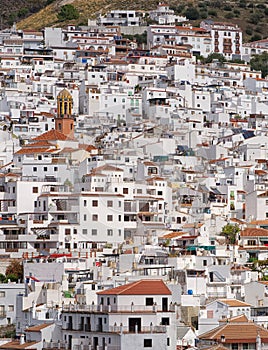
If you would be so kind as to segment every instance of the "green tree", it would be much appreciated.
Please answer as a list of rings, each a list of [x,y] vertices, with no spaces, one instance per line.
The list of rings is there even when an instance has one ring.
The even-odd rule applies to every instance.
[[[214,60],[217,60],[222,63],[226,62],[226,61],[225,57],[221,54],[217,53],[212,53],[205,59],[205,63],[210,63]]]
[[[221,236],[224,236],[229,244],[234,244],[236,243],[236,239],[237,235],[240,230],[238,225],[226,224],[222,229]]]
[[[192,7],[188,7],[184,13],[184,15],[185,15],[187,19],[192,20],[196,20],[200,18],[200,16],[199,12],[196,8]]]
[[[259,55],[255,55],[251,58],[250,62],[250,66],[252,70],[254,70],[261,71],[262,75],[262,78],[265,78],[268,74],[268,53],[266,52],[263,53]]]
[[[77,19],[79,18],[79,13],[77,9],[71,4],[67,4],[63,6],[62,6],[59,13],[58,12],[58,16],[57,16],[59,21],[63,21]]]
[[[209,10],[208,13],[208,15],[215,17],[217,17],[217,11],[212,9],[213,10]]]
[[[252,35],[251,39],[250,37],[250,42],[258,41],[262,39],[262,36],[261,35],[256,33],[257,34]]]
[[[226,13],[224,17],[227,19],[231,19],[235,16],[234,15],[232,12],[228,12],[227,15]]]
[[[6,271],[6,280],[11,279],[9,280],[13,281],[23,280],[23,267],[22,263],[18,260],[12,260],[10,264],[7,266]]]
[[[256,25],[260,22],[261,18],[261,16],[257,13],[253,13],[250,17],[248,21],[250,21],[248,22]]]

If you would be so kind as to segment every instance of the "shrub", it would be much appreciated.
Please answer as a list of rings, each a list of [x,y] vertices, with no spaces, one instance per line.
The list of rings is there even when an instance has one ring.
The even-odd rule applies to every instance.
[[[25,7],[21,8],[17,13],[17,16],[20,17],[24,17],[28,14],[29,10],[26,8]]]
[[[262,39],[261,35],[257,34],[255,34],[251,37],[250,41],[252,42],[257,41]]]
[[[247,27],[245,31],[246,34],[248,35],[252,35],[253,31],[254,30],[250,27]]]
[[[225,17],[227,19],[232,19],[234,16],[234,14],[230,12],[230,13],[225,14],[224,18]]]
[[[176,13],[180,14],[184,9],[185,7],[186,6],[182,4],[176,7]]]
[[[208,13],[208,15],[215,17],[217,17],[217,11],[215,10],[209,10]]]
[[[246,2],[244,0],[240,0],[239,5],[238,3],[238,7],[242,8],[246,8]]]
[[[249,21],[249,22],[256,25],[257,24],[258,24],[261,18],[259,14],[255,13],[254,13],[250,16]]]
[[[68,20],[77,19],[79,18],[79,13],[77,9],[72,5],[71,4],[67,4],[63,6],[62,6],[59,13],[58,14],[58,20],[60,21],[64,21]]]
[[[207,56],[209,57],[205,58],[205,63],[211,63],[214,59],[219,61],[220,62],[226,62],[226,61],[225,57],[221,54],[217,53],[213,53],[209,55]]]
[[[208,13],[206,11],[202,11],[200,12],[200,16],[202,19],[206,19],[208,17]]]
[[[196,8],[192,7],[188,7],[184,13],[185,16],[190,20],[195,20],[199,19],[200,15],[198,10]]]
[[[250,65],[251,69],[256,70],[260,70],[262,73],[262,77],[264,78],[267,76],[268,72],[268,64],[267,66],[268,58],[268,53],[265,52],[259,55],[255,55],[251,58],[250,63]]]
[[[232,7],[228,5],[227,5],[223,7],[223,10],[226,11],[232,11]]]
[[[233,12],[237,18],[238,17],[240,16],[240,11],[236,9],[235,8]]]
[[[20,261],[16,260],[12,260],[10,264],[7,266],[5,274],[6,274],[6,280],[10,279],[12,281],[16,281],[20,279],[22,282],[23,278],[23,267]]]

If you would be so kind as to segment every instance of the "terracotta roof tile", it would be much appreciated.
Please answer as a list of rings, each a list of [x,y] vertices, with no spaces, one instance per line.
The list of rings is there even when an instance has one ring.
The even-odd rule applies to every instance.
[[[221,337],[224,336],[226,344],[235,343],[256,343],[256,339],[259,334],[261,338],[262,343],[268,343],[268,330],[250,321],[244,316],[243,318],[228,319],[228,322],[212,330],[202,334],[199,337],[199,339],[206,340],[212,340],[216,341],[221,342]]]
[[[164,280],[139,280],[139,281],[131,283],[114,288],[107,290],[99,292],[96,294],[103,295],[171,295],[171,291],[169,289],[163,281]]]
[[[22,148],[15,153],[16,154],[34,154],[39,153],[37,154],[44,153],[51,153],[57,150],[55,149],[41,148],[23,148],[25,147]]]
[[[24,344],[20,344],[20,342],[18,341],[12,341],[10,342],[9,342],[0,346],[0,349],[9,349],[13,350],[18,349],[28,349],[26,348],[33,349],[37,349],[32,346],[35,345],[39,342],[34,341],[30,342],[25,342]]]
[[[57,131],[58,130],[52,129],[40,135],[33,139],[35,142],[35,140],[40,141],[38,140],[53,141],[62,141],[71,140],[67,136],[62,133]]]
[[[180,231],[178,232],[172,232],[162,235],[164,236],[162,236],[158,238],[165,239],[170,239],[180,237],[187,235],[189,235],[189,232],[186,232]]]
[[[218,299],[217,301],[221,302],[229,306],[234,307],[246,307],[251,306],[251,305],[242,301],[235,299]]]
[[[243,237],[264,237],[268,236],[268,230],[260,228],[246,228],[240,232],[240,236]]]
[[[112,166],[114,165],[105,164],[105,165],[97,167],[92,170],[92,173],[97,173],[103,171],[119,171],[123,172],[124,170],[118,167]]]
[[[268,220],[267,219],[265,220],[254,220],[250,222],[250,225],[268,225]]]
[[[24,331],[29,332],[39,332],[43,329],[48,327],[52,325],[54,323],[43,323],[45,324],[40,324],[30,327],[29,327]]]

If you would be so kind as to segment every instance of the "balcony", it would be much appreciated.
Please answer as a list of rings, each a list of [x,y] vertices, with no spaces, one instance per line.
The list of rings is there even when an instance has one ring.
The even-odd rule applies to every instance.
[[[60,350],[65,350],[69,347],[65,346],[67,345],[65,341],[64,343],[59,341],[57,342],[45,342],[44,340],[42,349]],[[82,347],[80,347],[79,350],[81,349],[82,350]],[[76,349],[78,350],[78,348]]]
[[[18,240],[19,236],[18,234],[12,234],[10,235],[4,235],[6,241],[7,240]]]
[[[67,324],[63,324],[62,329],[65,330],[73,330],[73,326],[72,323],[65,323]]]
[[[114,325],[109,327],[109,332],[114,333],[156,333],[166,333],[166,326],[162,325],[153,325],[140,327],[140,329],[136,328],[136,330],[132,330],[128,328],[130,327],[124,326],[118,326]]]
[[[112,313],[144,313],[169,312],[174,312],[175,308],[173,304],[170,304],[168,310],[162,310],[161,305],[152,305],[148,306],[142,305],[136,305],[132,304],[126,305],[86,305],[71,304],[67,305],[63,305],[63,310],[61,310],[65,313],[72,312],[77,312],[100,313],[102,312],[107,313],[111,312]],[[69,324],[66,324],[66,328],[67,326]]]

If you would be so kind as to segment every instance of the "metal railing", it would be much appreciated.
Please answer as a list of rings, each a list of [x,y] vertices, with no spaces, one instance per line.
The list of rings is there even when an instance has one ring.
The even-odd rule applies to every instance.
[[[163,310],[161,305],[156,305],[156,304],[148,306],[142,305],[134,305],[136,304],[124,305],[90,305],[71,304],[67,305],[63,305],[63,307],[62,311],[65,312],[87,312],[91,313],[96,312],[147,312],[164,312],[162,311],[170,312],[174,312],[175,310],[175,305],[171,304],[167,307],[167,310]]]

